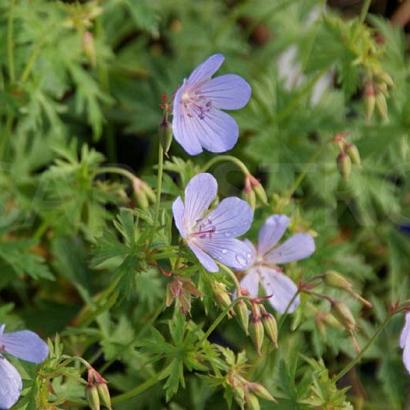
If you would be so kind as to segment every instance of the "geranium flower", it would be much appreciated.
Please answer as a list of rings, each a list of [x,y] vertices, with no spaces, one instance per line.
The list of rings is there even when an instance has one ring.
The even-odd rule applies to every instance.
[[[262,284],[272,306],[281,313],[285,312],[287,307],[297,291],[297,287],[291,279],[282,273],[281,269],[277,265],[284,264],[302,259],[311,255],[315,249],[314,241],[311,235],[304,233],[297,233],[292,236],[282,244],[276,247],[277,242],[281,239],[289,223],[289,218],[284,215],[273,215],[267,219],[259,232],[258,243],[256,249],[249,241],[249,245],[252,249],[252,258],[249,266],[246,270],[246,274],[240,282],[241,288],[246,289],[251,297],[258,297],[259,283]],[[290,313],[294,311],[301,301],[298,295],[293,301],[289,309]]]
[[[408,312],[405,316],[405,324],[401,333],[400,340],[400,346],[403,350],[403,362],[408,372],[410,373],[410,312]]]
[[[14,366],[4,357],[3,353],[9,354],[26,361],[34,363],[40,363],[44,361],[48,354],[48,346],[38,335],[30,331],[26,330],[8,333],[4,333],[5,325],[1,325],[0,330],[0,409],[10,409],[17,401],[21,393],[22,387],[22,381],[21,377]]]
[[[186,186],[184,202],[179,196],[172,205],[174,220],[179,232],[205,269],[212,273],[219,270],[215,260],[227,266],[237,269],[243,269],[248,265],[251,257],[251,250],[247,244],[235,238],[245,233],[250,227],[253,217],[253,212],[248,203],[236,197],[228,197],[221,201],[215,209],[209,212],[209,207],[217,195],[217,183],[214,177],[207,173],[200,173],[192,178]]]
[[[251,94],[251,89],[248,83],[240,76],[233,74],[227,74],[211,79],[212,75],[219,69],[224,60],[223,54],[215,54],[199,65],[183,83],[176,93],[173,102],[173,115],[172,128],[175,139],[179,142],[188,154],[197,155],[205,149],[211,152],[219,153],[230,150],[237,142],[239,131],[236,121],[222,110],[235,110],[244,107],[249,101]]]

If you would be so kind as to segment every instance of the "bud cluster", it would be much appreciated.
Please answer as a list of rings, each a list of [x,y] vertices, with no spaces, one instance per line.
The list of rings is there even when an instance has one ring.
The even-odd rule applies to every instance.
[[[110,393],[107,384],[107,382],[94,368],[90,367],[88,369],[88,377],[86,391],[86,396],[88,404],[91,410],[100,410],[102,405],[103,406],[110,410],[112,409]]]
[[[352,169],[352,165],[361,166],[361,159],[359,151],[356,145],[347,141],[345,138],[347,134],[345,133],[340,133],[335,136],[334,141],[338,144],[339,148],[339,153],[337,157],[337,166],[340,174],[344,180],[348,180]]]
[[[134,176],[132,180],[132,186],[137,204],[143,209],[149,208],[150,204],[155,202],[155,193],[149,185],[139,178]]]
[[[244,199],[248,202],[253,209],[255,209],[256,205],[257,198],[265,206],[268,202],[267,195],[261,183],[252,175],[248,173],[245,176],[243,195]]]
[[[374,75],[372,79],[368,79],[365,84],[364,91],[364,97],[366,118],[369,122],[373,116],[375,109],[379,115],[383,120],[388,120],[388,109],[386,99],[389,94],[389,90],[394,84],[393,80],[389,74],[383,71],[381,71]]]

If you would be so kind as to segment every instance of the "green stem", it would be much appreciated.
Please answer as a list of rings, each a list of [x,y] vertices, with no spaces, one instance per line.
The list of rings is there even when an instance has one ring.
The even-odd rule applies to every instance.
[[[201,172],[205,172],[213,166],[218,163],[223,162],[231,162],[238,166],[244,174],[245,175],[251,174],[250,173],[248,169],[243,162],[238,159],[235,157],[228,155],[218,155],[220,156],[216,156],[206,163],[202,169],[201,168]]]
[[[136,177],[133,173],[122,168],[110,166],[106,167],[103,167],[99,168],[95,175],[98,175],[108,173],[118,174],[123,176],[129,179],[131,183],[133,183]]]
[[[376,331],[375,333],[367,343],[363,349],[359,352],[357,356],[353,359],[335,376],[334,381],[337,382],[352,369],[355,365],[359,363],[366,352],[375,340],[385,328],[388,324],[390,320],[393,316],[393,314],[391,314],[385,319]]]
[[[158,151],[158,162],[157,183],[156,198],[154,214],[154,232],[157,225],[159,216],[160,206],[162,187],[163,171],[164,155],[163,148],[160,140],[158,143],[159,146]]]
[[[280,331],[283,325],[289,310],[295,300],[300,293],[300,289],[298,289],[293,296],[289,302],[285,310],[281,316],[278,325],[278,334],[280,334]]]
[[[7,47],[8,69],[10,83],[15,83],[15,74],[14,51],[14,42],[13,38],[14,28],[14,10],[15,0],[12,0],[9,11],[7,26]]]
[[[236,276],[233,271],[223,264],[217,262],[220,267],[227,273],[229,274],[233,281],[235,285],[235,286],[239,297],[240,293],[240,288],[241,290],[240,284]]]
[[[365,20],[367,15],[371,4],[371,0],[365,0],[363,4],[363,6],[360,15],[360,21],[363,23]]]
[[[34,47],[31,53],[28,61],[22,74],[20,78],[20,82],[23,83],[27,81],[30,75],[35,62],[37,59],[41,51],[43,46],[43,42],[39,42],[37,46],[34,46]]]
[[[155,375],[141,384],[137,386],[133,389],[125,393],[116,396],[112,398],[112,403],[114,404],[126,401],[137,396],[156,384],[168,376],[170,372],[170,368],[168,367],[161,372]]]

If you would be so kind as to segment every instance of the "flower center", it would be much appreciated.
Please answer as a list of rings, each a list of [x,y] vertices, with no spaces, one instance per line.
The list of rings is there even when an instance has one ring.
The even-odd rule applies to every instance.
[[[190,236],[195,237],[197,237],[201,239],[207,239],[205,238],[211,239],[213,235],[216,231],[216,227],[215,227],[212,222],[209,218],[205,218],[197,221],[197,223],[194,228],[192,234],[191,232]]]
[[[206,114],[212,109],[212,102],[208,98],[201,94],[198,89],[187,89],[181,96],[180,104],[182,105],[185,112],[188,117],[197,117],[202,120],[205,119]]]

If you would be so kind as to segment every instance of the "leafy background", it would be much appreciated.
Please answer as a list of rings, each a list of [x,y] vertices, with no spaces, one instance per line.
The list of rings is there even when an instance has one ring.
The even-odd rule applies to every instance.
[[[283,409],[328,408],[401,409],[407,401],[410,383],[401,361],[398,340],[403,318],[398,314],[366,353],[362,364],[347,374],[336,386],[332,378],[355,354],[350,338],[341,327],[319,326],[321,311],[330,316],[328,304],[305,294],[296,315],[285,320],[277,350],[266,347],[261,360],[235,320],[224,319],[206,342],[202,336],[220,312],[210,290],[213,280],[227,281],[223,274],[207,275],[184,249],[183,257],[192,262],[189,269],[176,273],[190,279],[204,297],[192,300],[192,311],[186,317],[164,304],[171,279],[163,273],[172,267],[178,252],[178,239],[172,229],[170,202],[181,193],[186,181],[214,156],[206,153],[190,159],[175,142],[166,161],[160,229],[152,233],[152,192],[142,198],[133,174],[154,188],[162,94],[170,97],[187,74],[210,54],[221,51],[226,57],[222,72],[236,72],[248,80],[254,92],[249,106],[234,115],[241,128],[241,140],[230,154],[240,158],[267,189],[269,205],[256,207],[252,238],[267,215],[280,212],[292,215],[292,230],[309,229],[316,234],[317,251],[312,258],[286,269],[291,278],[306,280],[331,268],[340,272],[375,306],[368,310],[338,291],[319,285],[323,293],[345,300],[359,323],[358,342],[363,346],[386,316],[389,305],[408,298],[410,244],[406,234],[409,204],[409,121],[410,99],[407,41],[403,29],[388,22],[390,10],[368,16],[366,25],[345,11],[329,8],[311,24],[306,23],[320,1],[116,0],[77,2],[0,0],[0,153],[1,157],[0,188],[0,319],[9,330],[28,327],[53,340],[53,352],[40,371],[24,363],[17,364],[25,380],[26,392],[16,408],[81,408],[85,406],[83,371],[75,361],[68,363],[61,355],[81,356],[92,363],[109,381],[113,397],[153,379],[153,388],[113,406],[120,409],[145,409],[226,408],[234,395],[225,376],[234,367],[249,379],[263,384],[278,400],[276,404],[261,400],[262,408]],[[370,74],[387,72],[395,82],[387,97],[388,121],[377,113],[366,121],[366,99],[362,92]],[[354,166],[347,182],[341,178],[337,165],[338,146],[332,142],[335,135],[343,132],[360,149],[362,167]],[[291,45],[298,47],[298,63],[306,79],[301,86],[288,90],[278,70],[278,57]],[[242,195],[243,175],[231,162],[216,164],[211,170],[219,181],[220,195]],[[333,83],[316,105],[310,100],[316,79],[330,71]],[[370,11],[380,12],[379,2],[374,2]],[[118,175],[118,166],[131,174]]]

